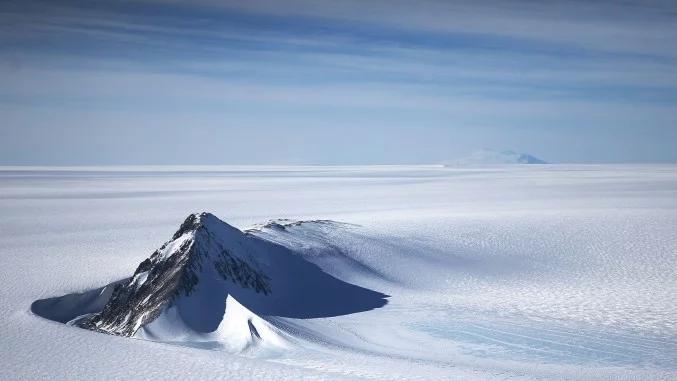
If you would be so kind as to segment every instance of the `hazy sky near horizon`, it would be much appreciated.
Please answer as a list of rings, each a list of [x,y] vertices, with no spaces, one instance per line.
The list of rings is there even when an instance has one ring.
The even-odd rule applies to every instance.
[[[214,0],[0,1],[0,165],[243,164],[413,164],[436,163],[466,155],[482,148],[527,152],[548,161],[574,163],[677,162],[677,3],[673,0],[598,1],[342,0],[270,0],[220,1]]]

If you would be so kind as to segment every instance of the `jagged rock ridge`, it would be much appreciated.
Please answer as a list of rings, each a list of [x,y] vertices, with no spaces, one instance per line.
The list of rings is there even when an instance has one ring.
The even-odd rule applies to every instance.
[[[266,295],[272,292],[268,276],[262,272],[256,259],[241,242],[246,239],[243,233],[208,213],[191,214],[171,239],[140,264],[131,278],[126,282],[116,286],[109,301],[101,312],[92,314],[77,319],[71,324],[88,329],[123,336],[133,336],[139,328],[153,321],[169,307],[180,302],[181,298],[188,298],[192,296],[203,277],[212,278],[218,274],[221,280],[230,282],[233,286],[252,289],[259,293]]]

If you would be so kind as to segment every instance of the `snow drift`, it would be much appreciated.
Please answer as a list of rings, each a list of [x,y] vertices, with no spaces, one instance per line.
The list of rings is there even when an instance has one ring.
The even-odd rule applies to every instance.
[[[191,214],[171,239],[140,264],[131,277],[90,292],[37,301],[33,305],[32,312],[47,318],[94,331],[122,336],[169,342],[190,343],[194,345],[211,346],[215,345],[237,352],[259,348],[284,348],[291,337],[269,322],[267,317],[308,318],[336,316],[378,308],[386,304],[386,295],[357,286],[333,277],[284,246],[238,230],[208,213]]]

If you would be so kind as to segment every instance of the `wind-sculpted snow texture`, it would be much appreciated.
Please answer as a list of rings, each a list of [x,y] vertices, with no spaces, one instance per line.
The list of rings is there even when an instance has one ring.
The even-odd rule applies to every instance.
[[[617,166],[517,166],[452,168],[438,166],[305,168],[301,167],[140,168],[0,171],[0,271],[2,308],[0,312],[0,379],[140,379],[343,380],[676,380],[677,371],[677,167],[669,165]],[[87,322],[101,334],[64,323]]]

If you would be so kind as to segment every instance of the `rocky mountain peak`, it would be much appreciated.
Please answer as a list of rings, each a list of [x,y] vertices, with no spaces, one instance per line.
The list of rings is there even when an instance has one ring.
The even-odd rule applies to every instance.
[[[113,294],[103,311],[80,318],[74,324],[89,329],[131,337],[142,326],[153,320],[167,307],[200,292],[208,292],[213,282],[220,282],[219,286],[227,295],[227,287],[236,287],[247,288],[266,295],[272,291],[269,285],[269,278],[262,272],[253,252],[247,249],[246,242],[249,238],[242,232],[220,220],[210,213],[195,213],[188,216],[170,240],[163,245],[139,265],[131,278],[115,287]]]

